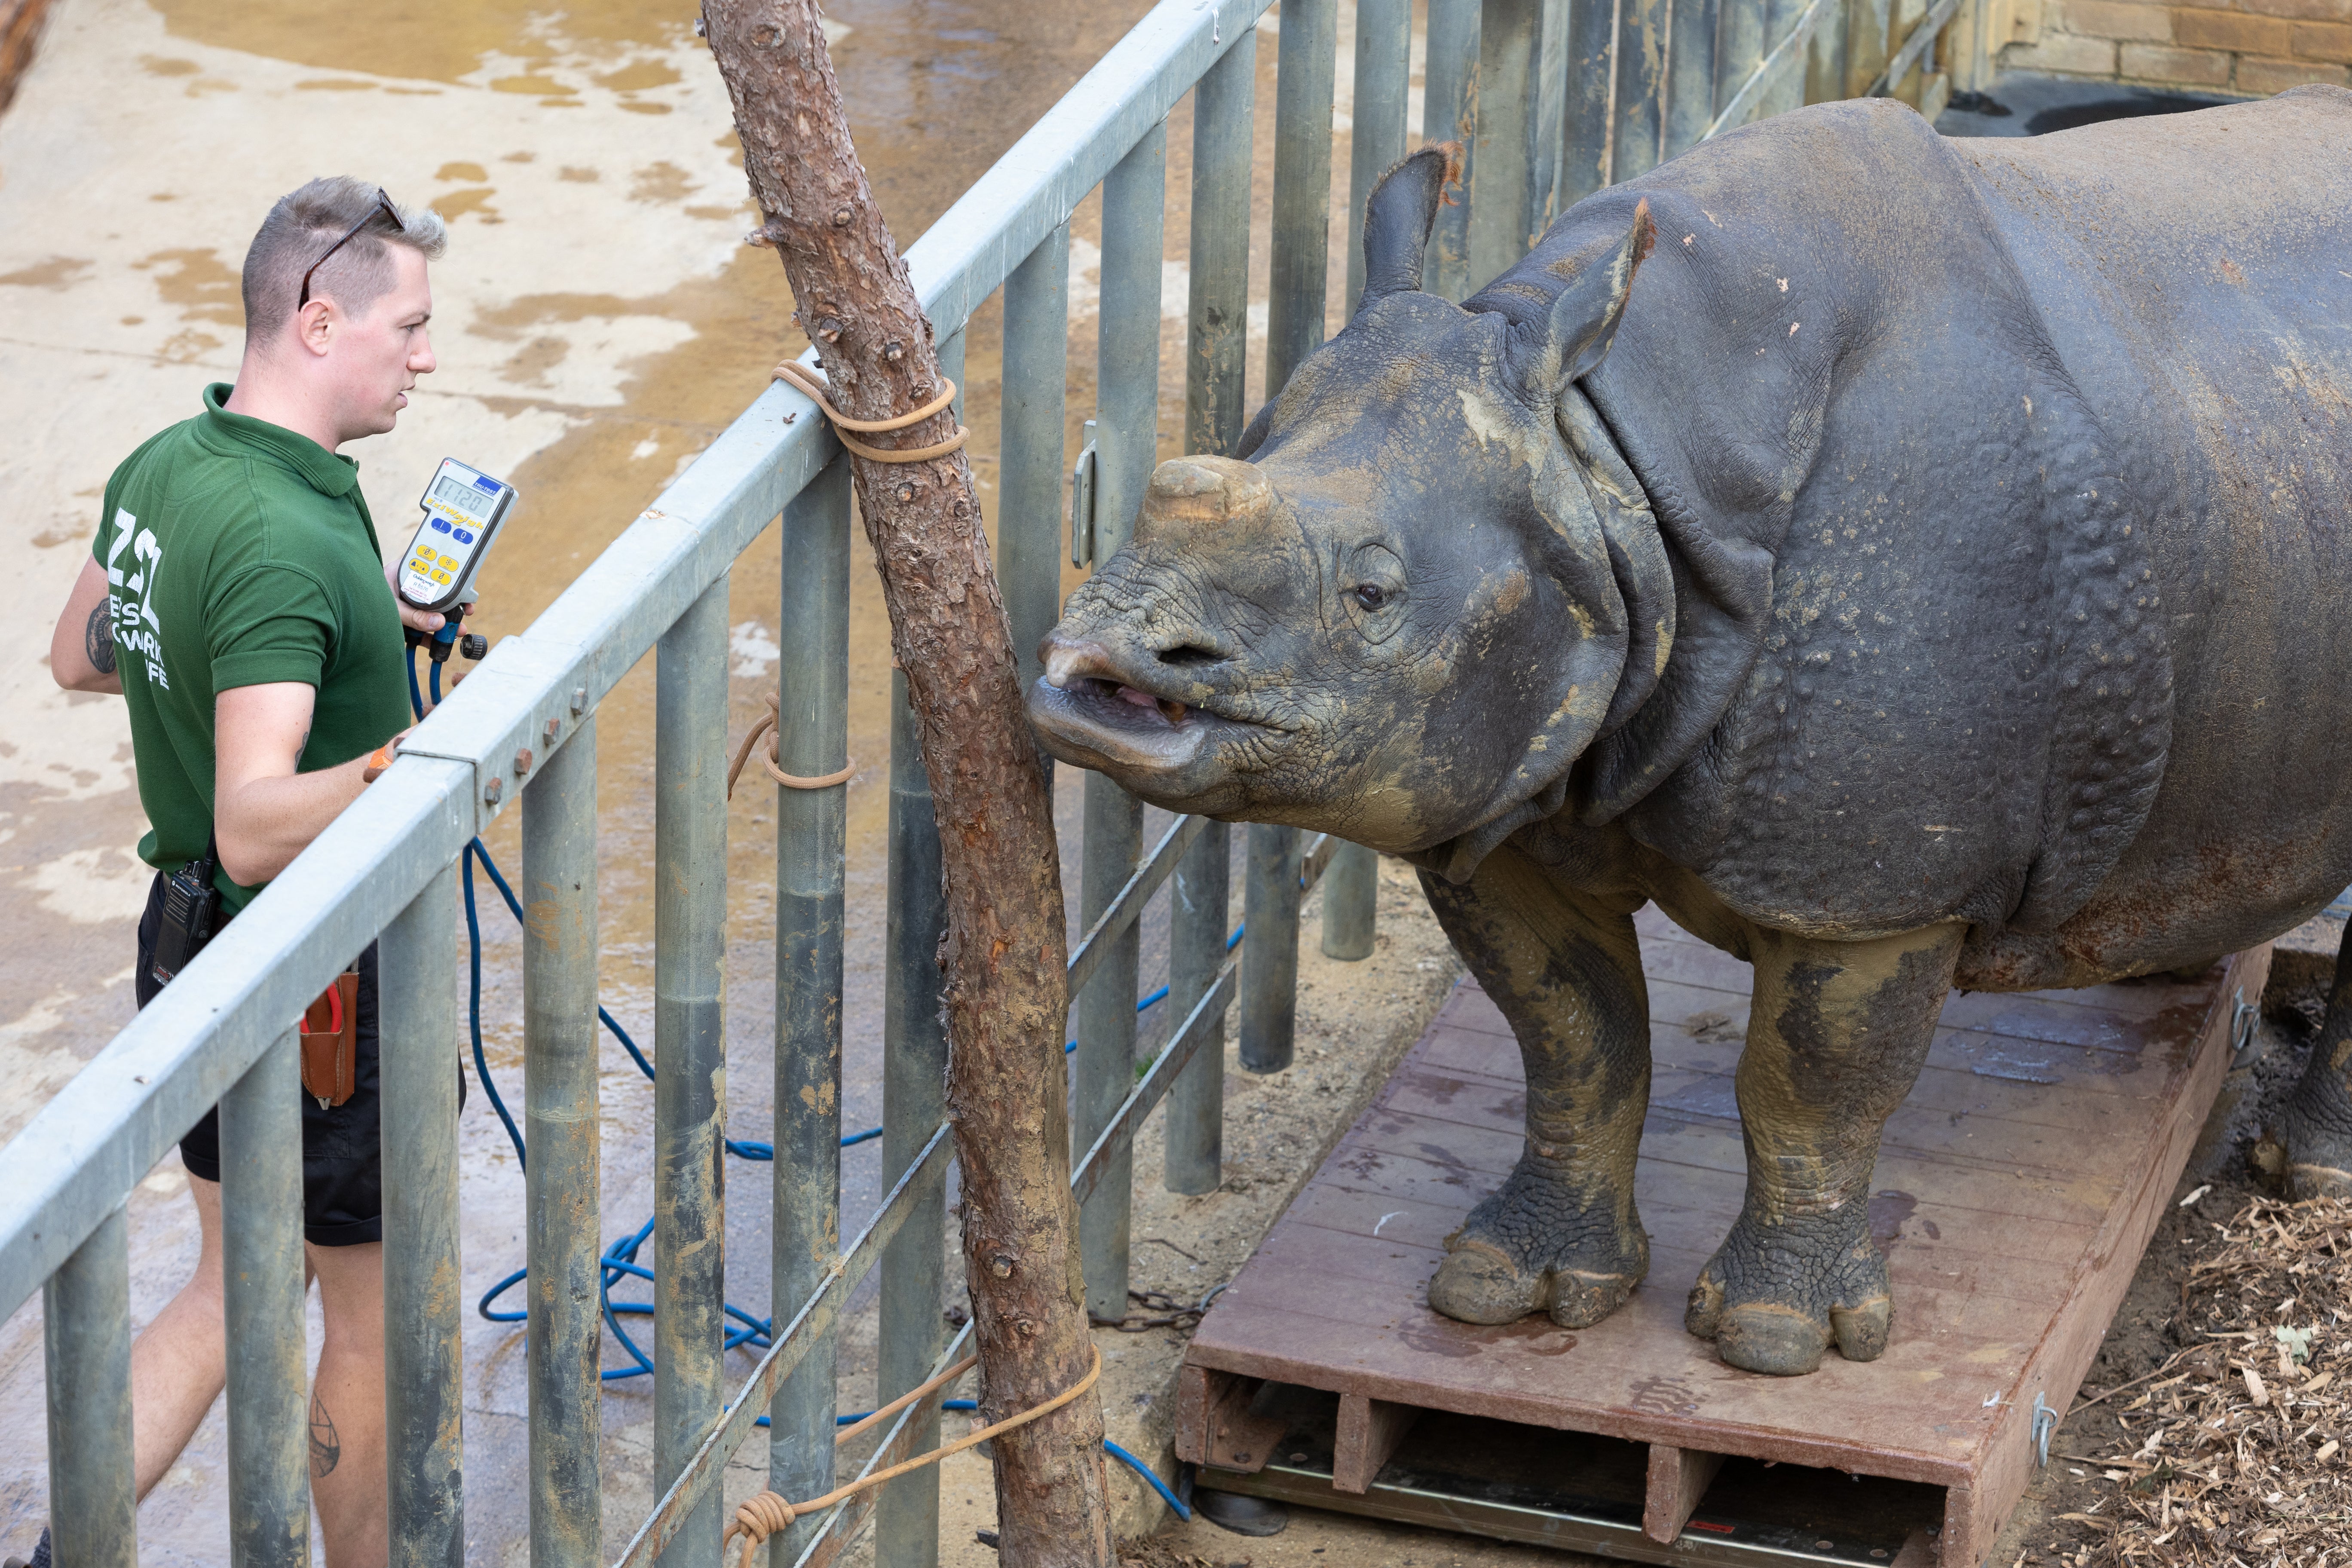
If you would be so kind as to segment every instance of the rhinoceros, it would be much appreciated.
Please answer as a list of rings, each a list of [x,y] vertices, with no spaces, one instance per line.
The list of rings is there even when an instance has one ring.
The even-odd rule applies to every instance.
[[[1918,1075],[1948,992],[2079,986],[2201,964],[2291,928],[2352,879],[2352,92],[2306,87],[2268,101],[2021,140],[1954,142],[1884,100],[1807,108],[1727,135],[1574,205],[1523,260],[1461,306],[1419,289],[1450,151],[1426,147],[1391,170],[1367,205],[1361,305],[1258,415],[1232,454],[1160,463],[1129,543],[1071,597],[1028,703],[1045,748],[1169,810],[1321,829],[1412,861],[1446,934],[1517,1034],[1528,1082],[1525,1150],[1453,1238],[1428,1301],[1454,1320],[1591,1325],[1624,1301],[1648,1266],[1632,1178],[1649,1093],[1648,1007],[1633,915],[1648,900],[1697,938],[1753,963],[1753,1005],[1736,1085],[1748,1160],[1744,1209],[1691,1290],[1685,1324],[1735,1367],[1788,1375],[1884,1352],[1894,1313],[1865,1202],[1883,1124]],[[2352,1189],[2352,977],[2343,971],[2284,1131],[2300,1189]]]

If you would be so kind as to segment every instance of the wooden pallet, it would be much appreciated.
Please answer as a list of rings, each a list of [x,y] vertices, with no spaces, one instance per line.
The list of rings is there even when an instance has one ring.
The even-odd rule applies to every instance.
[[[1448,1235],[1511,1168],[1521,1149],[1524,1085],[1516,1042],[1491,1001],[1467,982],[1285,1214],[1194,1335],[1180,1381],[1179,1457],[1228,1474],[1260,1471],[1284,1433],[1265,1397],[1276,1384],[1339,1395],[1323,1506],[1371,1511],[1363,1498],[1423,1411],[1449,1412],[1649,1445],[1643,1529],[1667,1562],[1725,1456],[1801,1464],[1943,1489],[1935,1553],[1949,1568],[1977,1564],[2033,1473],[2036,1405],[2063,1412],[2094,1356],[2230,1065],[2236,1004],[2259,1001],[2269,949],[2236,954],[2194,983],[2141,982],[2074,992],[1953,994],[1920,1082],[1887,1126],[1870,1211],[1896,1292],[1893,1343],[1879,1362],[1849,1364],[1832,1352],[1816,1374],[1788,1380],[1732,1370],[1681,1326],[1686,1290],[1739,1210],[1745,1172],[1732,1082],[1748,1005],[1748,969],[1644,910],[1640,920],[1653,1016],[1654,1085],[1636,1194],[1652,1241],[1651,1275],[1626,1306],[1597,1327],[1570,1332],[1538,1316],[1504,1328],[1461,1325],[1430,1311],[1424,1295]]]

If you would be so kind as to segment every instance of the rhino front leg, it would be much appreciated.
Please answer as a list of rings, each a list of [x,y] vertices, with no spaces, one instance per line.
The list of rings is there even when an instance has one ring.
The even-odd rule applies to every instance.
[[[2305,1070],[2291,1096],[2286,1111],[2287,1182],[2291,1197],[2352,1196],[2352,941],[2340,949],[2325,1019],[2312,1047]]]
[[[1759,1373],[1798,1374],[1814,1371],[1832,1341],[1850,1361],[1874,1360],[1887,1345],[1893,1313],[1885,1259],[1869,1230],[1867,1200],[1883,1125],[1911,1088],[1927,1057],[1965,928],[1953,923],[1871,942],[1836,943],[1759,930],[1753,940],[1754,986],[1750,1025],[1737,1076],[1737,1093],[1748,1161],[1743,1212],[1697,1281],[1685,1315],[1688,1331],[1715,1341],[1724,1362]]]
[[[1527,1084],[1527,1142],[1515,1170],[1447,1241],[1449,1256],[1428,1289],[1432,1309],[1459,1321],[1491,1325],[1542,1310],[1566,1328],[1589,1327],[1622,1304],[1647,1271],[1648,1244],[1634,1205],[1633,1176],[1650,1079],[1646,992],[1631,915],[1639,897],[1614,908],[1570,892],[1508,844],[1487,858],[1466,886],[1423,876],[1424,890],[1454,947],[1511,1026],[1521,1049]]]

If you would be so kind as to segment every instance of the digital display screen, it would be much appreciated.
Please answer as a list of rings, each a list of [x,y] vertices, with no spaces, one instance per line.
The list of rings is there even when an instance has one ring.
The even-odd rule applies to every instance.
[[[485,515],[493,497],[456,476],[446,476],[437,480],[431,493],[433,498],[457,510],[477,517]]]

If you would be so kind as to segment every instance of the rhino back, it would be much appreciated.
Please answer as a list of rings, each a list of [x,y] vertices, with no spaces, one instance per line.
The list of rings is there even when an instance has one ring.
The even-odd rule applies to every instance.
[[[1989,195],[1980,170],[1899,105],[1822,105],[1752,126],[1580,205],[1473,306],[1528,317],[1622,232],[1634,200],[1649,200],[1660,235],[1609,360],[1585,384],[1649,493],[1677,566],[1680,626],[1660,691],[1611,744],[1652,752],[1645,794],[1584,802],[1587,825],[1614,818],[1751,920],[1831,933],[1892,931],[1955,916],[2043,948],[2090,904],[2151,819],[2174,746],[2172,620],[2151,517],[2205,512],[2184,490],[2171,437],[2109,392],[2014,258],[2032,228]],[[1592,778],[1625,777],[1624,758],[1594,757]]]
[[[2058,932],[2056,960],[2070,975],[2210,956],[2267,938],[2305,916],[2352,879],[2352,92],[2320,86],[2227,109],[2105,125],[2042,139],[1952,143],[1968,163],[2070,377],[2117,458],[2159,589],[2173,670],[2172,735],[2160,790],[2147,822],[2089,900]]]

